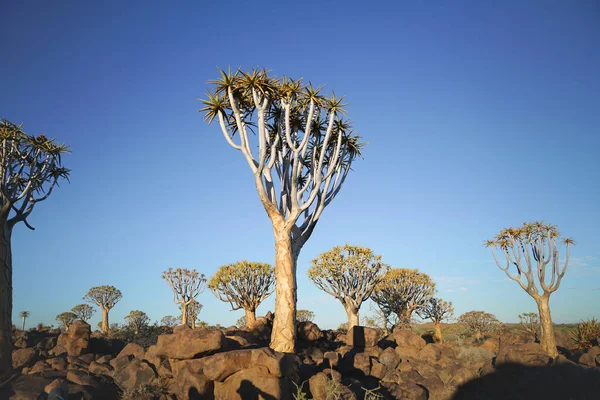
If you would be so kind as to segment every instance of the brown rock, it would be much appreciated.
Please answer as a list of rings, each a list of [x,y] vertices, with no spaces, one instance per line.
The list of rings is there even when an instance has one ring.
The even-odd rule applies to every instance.
[[[411,400],[428,400],[428,395],[426,389],[414,383],[403,383],[399,384],[390,382],[383,382],[382,385],[393,397],[394,399]]]
[[[45,387],[52,382],[52,380],[35,375],[21,375],[0,389],[0,399],[13,400],[37,400],[40,398],[40,394],[44,393]]]
[[[499,343],[500,343],[498,338],[490,338],[485,341],[480,347],[494,352],[494,353],[498,353]]]
[[[387,369],[386,366],[375,359],[373,359],[371,368],[370,375],[376,378],[381,379],[385,377],[387,373]]]
[[[78,357],[78,360],[88,365],[93,361],[95,361],[95,355],[90,353]]]
[[[323,338],[323,333],[317,325],[312,322],[308,321],[299,322],[297,327],[299,340],[314,342],[319,340]]]
[[[50,369],[50,366],[43,360],[41,360],[37,362],[26,372],[30,374],[38,373],[44,370],[49,369]]]
[[[578,360],[579,363],[587,366],[594,367],[598,364],[596,364],[596,359],[600,354],[600,347],[598,346],[593,346],[580,356]]]
[[[97,380],[85,372],[80,370],[69,370],[67,374],[67,380],[76,384],[83,386],[90,386],[96,388],[100,386]]]
[[[346,337],[346,343],[348,346],[361,347],[372,347],[377,345],[378,341],[378,333],[376,329],[360,326],[354,326],[347,332]]]
[[[193,330],[187,327],[183,327],[179,329],[175,329],[173,334],[159,335],[155,356],[173,359],[190,359],[200,357],[217,351],[223,348],[225,342],[225,338],[222,332],[216,329],[201,329]]]
[[[222,382],[230,376],[241,370],[247,369],[253,367],[263,367],[269,375],[277,377],[287,376],[290,377],[294,375],[294,363],[289,357],[281,353],[278,353],[269,348],[261,348],[259,349],[248,349],[232,351],[218,354],[205,358],[205,362],[203,366],[203,372],[210,380]]]
[[[140,387],[141,385],[150,383],[156,376],[155,372],[149,364],[134,357],[127,366],[116,371],[114,378],[116,384],[123,390],[131,390]],[[120,357],[123,359],[126,357]]]
[[[475,378],[477,376],[474,372],[463,366],[458,365],[451,368],[452,374],[451,372],[452,378],[447,382],[448,386],[457,387]]]
[[[389,347],[384,350],[378,358],[380,363],[386,366],[388,371],[393,371],[397,367],[400,362],[400,358],[393,348]]]
[[[269,400],[271,399],[292,400],[292,385],[290,380],[286,378],[278,378],[269,374],[265,367],[253,367],[252,368],[240,371],[230,376],[223,382],[215,382],[214,394],[216,399],[238,400],[253,399]]]
[[[66,371],[67,367],[67,360],[63,357],[55,357],[47,360],[47,362],[50,366],[53,369],[57,371]]]
[[[332,398],[331,393],[335,391],[339,394],[335,399],[344,400],[354,400],[355,397],[352,391],[341,383],[341,375],[335,371],[330,370],[326,372],[320,372],[310,378],[309,381],[310,390],[313,400],[328,400]]]
[[[80,356],[89,352],[90,344],[90,336],[91,332],[90,325],[85,322],[78,320],[71,325],[68,332],[62,334],[58,337],[57,344],[53,350],[54,355],[59,355],[65,352],[72,356]]]
[[[90,363],[89,368],[89,372],[94,374],[97,375],[103,375],[110,376],[113,370],[112,366],[94,361]]]
[[[213,399],[214,383],[201,372],[204,364],[203,359],[195,359],[179,361],[173,363],[173,380],[171,386],[171,392],[176,395],[178,399],[188,400],[195,399]]]
[[[12,363],[13,369],[17,369],[25,367],[31,367],[35,362],[38,356],[37,350],[32,348],[27,348],[23,349],[19,349],[12,352]]]
[[[413,332],[409,330],[398,330],[391,334],[384,339],[394,341],[398,347],[405,348],[410,348],[418,350],[421,350],[426,344],[425,340],[418,335]]]
[[[141,360],[143,360],[145,355],[145,351],[143,347],[138,344],[134,343],[128,343],[121,351],[117,356],[117,357],[126,356],[130,356],[130,355]]]
[[[335,368],[339,363],[340,359],[340,354],[336,352],[330,351],[324,353],[324,362],[327,362],[329,367],[331,368]]]
[[[501,342],[497,353],[495,366],[506,363],[517,363],[530,366],[543,366],[548,365],[551,359],[543,350],[540,344],[536,343],[518,344],[512,345]]]
[[[56,379],[50,383],[44,388],[44,392],[48,394],[48,400],[53,400],[68,399],[68,387],[67,382],[63,379]]]

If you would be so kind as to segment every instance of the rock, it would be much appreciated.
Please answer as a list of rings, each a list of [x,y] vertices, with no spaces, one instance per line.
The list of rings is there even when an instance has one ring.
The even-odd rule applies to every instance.
[[[291,400],[293,386],[288,378],[278,378],[269,374],[265,367],[252,367],[252,368],[239,371],[229,377],[223,382],[215,382],[214,393],[216,399],[238,400],[255,399],[271,400],[272,399]]]
[[[50,366],[43,360],[39,360],[41,361],[36,362],[27,373],[31,374],[38,373],[47,369],[50,369]],[[25,373],[24,370],[23,373]]]
[[[223,348],[225,343],[225,337],[221,331],[216,329],[194,330],[183,326],[182,329],[175,329],[173,334],[161,335],[158,338],[156,356],[173,359],[190,359],[204,356],[217,351]]]
[[[120,369],[116,370],[114,377],[115,383],[123,390],[132,390],[149,383],[157,376],[149,364],[134,357],[128,365]],[[121,359],[125,359],[125,357],[121,357]]]
[[[78,360],[88,365],[95,360],[95,355],[90,353],[78,357]]]
[[[269,348],[262,348],[258,349],[248,349],[232,351],[218,354],[205,358],[203,369],[203,373],[211,380],[221,382],[239,371],[254,367],[263,367],[268,374],[279,378],[283,376],[293,377],[295,374],[295,362],[288,356],[282,353],[278,353]]]
[[[414,383],[404,383],[398,384],[390,382],[382,382],[382,386],[387,390],[394,399],[411,400],[428,400],[428,394],[426,389]]]
[[[374,377],[379,379],[383,379],[387,374],[387,368],[386,366],[375,359],[373,359],[372,362],[371,370],[370,371],[370,375]]]
[[[393,348],[389,347],[384,350],[378,358],[379,362],[386,367],[387,371],[393,371],[397,367],[400,362],[400,358]]]
[[[590,367],[594,367],[598,364],[596,364],[596,359],[600,354],[600,347],[596,346],[594,346],[589,349],[579,357],[578,361],[579,363]]]
[[[314,342],[319,340],[323,338],[323,334],[317,325],[312,322],[308,321],[298,322],[298,336],[299,340],[307,341],[310,342]]]
[[[45,338],[36,344],[35,348],[47,350],[51,350],[52,349],[56,346],[58,337],[49,337]]]
[[[0,389],[0,399],[7,400],[37,400],[40,398],[40,394],[44,393],[45,387],[52,382],[52,380],[35,375],[21,375]]]
[[[495,364],[496,366],[507,363],[517,363],[530,366],[543,366],[548,365],[551,359],[543,350],[540,344],[536,343],[518,344],[512,345],[501,342],[497,354]]]
[[[23,349],[19,349],[12,352],[12,363],[13,369],[17,369],[25,367],[31,367],[35,362],[38,356],[37,350],[32,348],[27,348]]]
[[[390,340],[396,343],[397,347],[416,349],[417,351],[422,349],[426,344],[425,340],[418,335],[409,330],[398,330],[384,338],[386,340]]]
[[[83,371],[79,370],[70,370],[67,374],[67,380],[76,384],[83,386],[90,386],[96,388],[100,386],[96,379],[91,376]]]
[[[343,400],[354,400],[355,397],[352,391],[341,383],[341,375],[335,371],[329,370],[328,373],[320,372],[310,378],[309,383],[310,390],[313,400],[328,400],[332,398]],[[336,391],[337,397],[332,397],[332,392]]]
[[[67,360],[63,357],[55,357],[47,360],[47,362],[50,366],[53,369],[57,371],[66,371],[67,369]]]
[[[184,400],[201,399],[213,399],[214,383],[202,373],[202,368],[204,364],[202,359],[195,359],[193,360],[184,360],[173,363],[173,380],[171,386],[171,392],[176,395],[178,399]]]
[[[58,338],[57,343],[53,350],[54,355],[59,355],[65,353],[72,356],[79,356],[88,353],[90,348],[90,336],[91,332],[90,325],[85,322],[78,320],[71,325],[68,332],[61,334]]]
[[[306,349],[304,353],[305,353],[305,356],[318,363],[322,362],[324,358],[324,354],[322,350],[321,349],[317,347],[311,346]]]
[[[457,387],[475,378],[476,374],[470,370],[463,366],[459,365],[451,368],[451,373],[452,377],[447,384],[453,387]]]
[[[68,398],[68,387],[67,382],[63,379],[56,379],[44,387],[44,392],[48,394],[48,400],[63,400]]]
[[[378,333],[376,329],[360,326],[354,326],[347,332],[346,337],[346,343],[348,346],[359,347],[372,347],[377,345],[378,341]]]
[[[340,354],[336,352],[330,351],[324,353],[324,362],[328,363],[328,365],[325,365],[331,368],[335,368],[339,364],[340,358]]]
[[[89,372],[94,374],[97,375],[103,375],[110,376],[113,370],[112,366],[94,361],[90,363],[89,368]]]
[[[134,343],[129,343],[121,350],[117,356],[117,357],[128,356],[130,355],[138,359],[143,360],[145,355],[145,351],[143,347],[138,344]]]
[[[96,358],[96,362],[100,363],[104,363],[106,364],[110,362],[114,357],[111,355],[103,355],[101,356]]]
[[[249,344],[248,340],[244,337],[235,335],[233,336],[226,336],[228,343],[232,344],[236,344],[238,348],[240,348],[248,346]]]
[[[497,354],[499,346],[500,343],[498,338],[488,338],[480,347],[491,351]]]

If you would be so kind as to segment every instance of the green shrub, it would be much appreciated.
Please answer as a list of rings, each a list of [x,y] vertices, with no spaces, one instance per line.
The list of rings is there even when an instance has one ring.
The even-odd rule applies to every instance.
[[[576,328],[572,331],[571,336],[576,348],[580,350],[585,351],[594,346],[594,340],[600,337],[600,322],[594,318],[579,323]]]

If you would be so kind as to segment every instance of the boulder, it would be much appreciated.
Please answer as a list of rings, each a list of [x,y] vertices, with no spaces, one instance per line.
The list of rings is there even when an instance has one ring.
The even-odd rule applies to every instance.
[[[600,354],[600,347],[598,346],[593,346],[580,356],[578,360],[579,363],[590,367],[594,367],[598,365],[600,365],[600,363],[596,364],[596,360]]]
[[[230,376],[223,382],[215,382],[214,395],[216,399],[238,400],[255,399],[269,400],[273,399],[292,400],[293,386],[288,378],[279,378],[270,374],[265,367],[259,366],[239,371]]]
[[[516,363],[531,366],[543,366],[548,365],[551,359],[544,351],[539,343],[516,344],[512,345],[501,342],[498,351],[495,362],[496,367],[497,365],[509,363]]]
[[[400,358],[393,348],[389,347],[382,352],[378,359],[380,363],[386,367],[387,371],[394,371],[400,362]]]
[[[213,399],[214,383],[203,374],[202,369],[204,364],[202,359],[188,360],[178,361],[173,363],[173,380],[170,387],[172,393],[176,395],[178,399],[184,400],[201,399]]]
[[[498,338],[488,338],[480,347],[491,351],[497,354],[500,343],[500,342]]]
[[[143,347],[138,344],[134,343],[129,343],[121,350],[117,356],[117,357],[126,356],[130,356],[130,355],[141,360],[143,360],[145,355],[145,351]]]
[[[90,386],[96,388],[100,386],[96,379],[85,372],[80,370],[69,370],[66,377],[68,381],[83,386]]]
[[[9,383],[0,387],[0,399],[13,400],[37,400],[40,398],[40,394],[44,393],[45,387],[52,382],[52,379],[48,379],[37,375],[21,375]]]
[[[155,352],[156,356],[173,359],[189,359],[201,357],[216,352],[224,347],[225,341],[225,337],[221,331],[217,329],[198,329],[194,330],[183,326],[179,329],[175,329],[173,334],[160,335],[158,338],[157,347]]]
[[[99,363],[95,361],[91,363],[90,362],[89,369],[88,367],[90,373],[92,373],[96,375],[103,375],[110,376],[113,370],[113,368],[109,365],[103,363]]]
[[[68,332],[61,334],[58,338],[57,343],[53,350],[53,355],[59,355],[65,353],[72,356],[78,356],[89,353],[90,345],[90,338],[91,332],[90,325],[85,322],[78,320],[71,325]]]
[[[48,394],[48,400],[54,400],[67,399],[69,391],[68,390],[68,386],[67,382],[63,379],[56,379],[44,387],[44,392]]]
[[[55,357],[47,360],[47,362],[50,366],[53,369],[57,371],[66,371],[68,365],[67,360],[63,357]]]
[[[314,342],[319,340],[323,338],[323,333],[317,325],[312,322],[308,321],[298,322],[298,328],[297,326],[299,340],[307,341],[310,342]]]
[[[426,400],[429,398],[427,390],[423,387],[415,383],[402,383],[398,384],[394,382],[382,382],[382,385],[394,399],[411,400]]]
[[[12,365],[13,369],[17,369],[25,367],[31,367],[36,361],[38,357],[38,353],[36,349],[30,348],[25,348],[23,349],[17,349],[12,352]]]
[[[230,376],[240,371],[253,367],[262,367],[268,374],[278,378],[284,376],[291,377],[295,376],[295,362],[290,356],[276,352],[269,348],[260,348],[258,349],[248,349],[232,351],[218,354],[206,358],[203,367],[203,372],[210,380],[222,382]]]
[[[32,374],[39,373],[45,370],[50,369],[50,367],[44,360],[40,360],[33,365],[33,367],[31,367],[27,373]],[[25,373],[24,370],[23,373]]]
[[[309,385],[311,394],[313,400],[328,400],[332,398],[343,400],[354,400],[355,397],[352,391],[347,387],[341,383],[341,376],[338,371],[329,370],[317,373],[309,379]],[[335,397],[331,397],[333,392],[337,394]]]
[[[346,343],[348,346],[359,347],[372,347],[377,345],[378,341],[378,333],[376,329],[360,326],[353,326],[346,334]]]
[[[424,339],[410,330],[398,330],[383,339],[395,342],[397,347],[414,349],[418,351],[425,347],[426,343]]]
[[[132,390],[138,388],[143,385],[151,382],[156,376],[155,372],[149,364],[134,357],[128,364],[127,366],[116,371],[114,375],[114,382],[123,390]],[[123,360],[125,357],[121,357]]]
[[[331,368],[335,368],[339,364],[340,358],[340,354],[336,352],[330,351],[324,353],[323,358],[324,356],[324,362],[329,364],[325,366],[327,366]]]

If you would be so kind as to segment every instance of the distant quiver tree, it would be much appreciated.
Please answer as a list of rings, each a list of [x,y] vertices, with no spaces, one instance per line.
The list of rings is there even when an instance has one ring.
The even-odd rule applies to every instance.
[[[122,296],[121,291],[110,285],[91,287],[83,299],[98,306],[102,311],[102,331],[105,335],[108,333],[110,328],[109,321],[109,311],[121,300]]]
[[[267,70],[253,70],[247,73],[239,70],[235,73],[221,71],[221,78],[212,82],[214,90],[209,92],[201,110],[209,124],[216,119],[228,144],[242,153],[252,173],[259,198],[272,223],[275,239],[276,305],[270,347],[278,352],[291,353],[295,352],[297,291],[296,266],[300,251],[311,235],[324,210],[339,192],[356,158],[361,155],[362,144],[345,117],[343,97],[321,95],[322,88],[285,77],[278,79],[268,75]],[[251,145],[249,131],[256,133],[257,145]]]
[[[48,139],[45,135],[33,136],[24,132],[21,126],[4,119],[0,119],[0,139],[1,143],[0,158],[0,381],[12,375],[12,322],[13,294],[12,279],[13,273],[11,241],[13,229],[20,221],[29,229],[34,230],[27,219],[37,204],[47,199],[61,180],[69,178],[69,170],[62,166],[62,155],[68,152],[68,147],[63,144],[57,144],[54,139]]]
[[[163,273],[163,278],[172,290],[174,295],[174,302],[180,305],[182,312],[181,325],[188,325],[188,306],[204,291],[207,281],[204,275],[195,270],[182,269],[180,268],[174,270],[171,268]]]
[[[77,319],[87,322],[95,312],[96,311],[94,308],[87,304],[80,304],[73,307],[71,311],[75,314]]]

